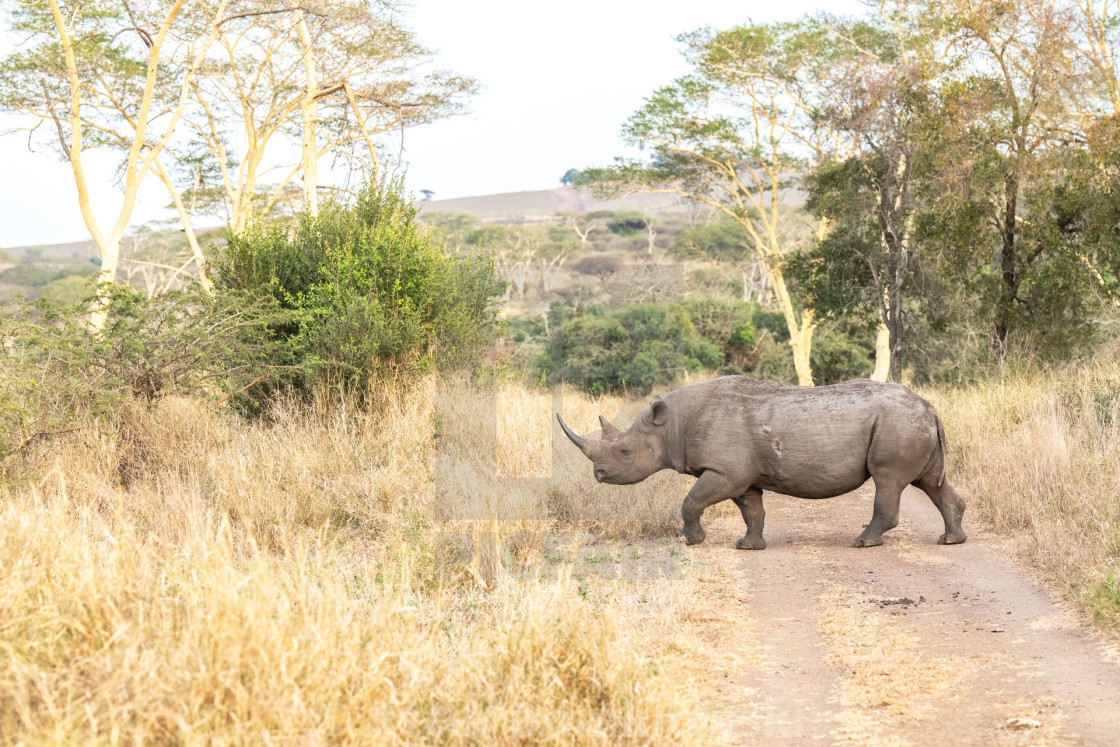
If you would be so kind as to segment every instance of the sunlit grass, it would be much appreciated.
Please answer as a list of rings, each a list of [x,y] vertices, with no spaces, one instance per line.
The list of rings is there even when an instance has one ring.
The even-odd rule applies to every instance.
[[[974,516],[982,517],[997,532],[1011,539],[1018,555],[1053,581],[1078,597],[1105,627],[1120,633],[1120,496],[1120,362],[1115,355],[1104,355],[1079,367],[1045,375],[1017,375],[963,389],[944,389],[922,392],[938,407],[946,426],[951,459],[950,473]]]

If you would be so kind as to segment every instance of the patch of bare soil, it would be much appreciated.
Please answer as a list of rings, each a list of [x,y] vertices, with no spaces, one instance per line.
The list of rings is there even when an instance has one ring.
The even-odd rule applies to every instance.
[[[949,547],[934,544],[942,529],[941,517],[923,493],[910,488],[903,497],[901,526],[886,534],[883,547],[853,550],[849,544],[871,517],[872,491],[867,487],[843,497],[815,502],[766,494],[768,550],[757,552],[734,550],[733,543],[744,531],[740,520],[725,510],[707,524],[707,543],[684,549],[693,571],[718,580],[720,595],[702,604],[722,607],[722,614],[711,614],[702,635],[712,641],[711,706],[724,743],[953,745],[1114,745],[1120,742],[1120,664],[1082,618],[1053,599],[1030,576],[1000,555],[998,538],[986,535],[966,519],[969,542]]]

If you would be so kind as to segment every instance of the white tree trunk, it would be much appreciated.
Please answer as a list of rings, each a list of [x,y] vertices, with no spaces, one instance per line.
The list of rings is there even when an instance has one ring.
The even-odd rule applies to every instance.
[[[890,365],[890,347],[889,330],[881,321],[877,330],[875,346],[875,366],[870,378],[874,381],[881,382],[885,382],[889,379]]]
[[[302,47],[306,81],[306,93],[301,108],[302,130],[302,161],[304,198],[305,210],[312,215],[318,215],[317,189],[317,165],[318,151],[316,142],[317,104],[318,87],[314,51],[302,9],[295,12]]]
[[[97,245],[102,259],[101,269],[97,278],[97,288],[96,297],[91,309],[90,328],[98,334],[105,326],[111,301],[109,293],[115,282],[119,262],[120,250],[120,236],[111,237],[106,243]]]
[[[213,295],[213,286],[209,273],[209,265],[201,249],[191,223],[191,217],[186,208],[173,181],[157,159],[154,163],[156,173],[167,189],[172,199],[195,262],[199,269],[199,283],[207,294]]]

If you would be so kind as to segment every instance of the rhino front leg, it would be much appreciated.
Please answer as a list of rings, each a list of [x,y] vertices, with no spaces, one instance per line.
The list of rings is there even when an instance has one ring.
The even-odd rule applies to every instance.
[[[700,519],[705,509],[710,506],[733,497],[736,491],[731,487],[729,481],[721,474],[708,470],[702,473],[687,495],[682,505],[681,513],[684,525],[680,536],[687,545],[701,544],[707,536],[700,524]]]
[[[898,525],[900,500],[902,491],[907,483],[885,477],[873,477],[876,487],[872,520],[861,534],[853,543],[854,548],[878,546],[882,544],[882,534]]]
[[[732,499],[738,505],[747,528],[747,532],[745,536],[736,542],[736,548],[744,550],[760,550],[765,549],[766,545],[763,535],[765,516],[762,490],[753,486],[745,495]]]

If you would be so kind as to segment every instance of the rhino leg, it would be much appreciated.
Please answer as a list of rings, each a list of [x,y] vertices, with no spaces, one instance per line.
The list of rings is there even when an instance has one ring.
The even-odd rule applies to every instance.
[[[901,494],[907,483],[888,477],[872,476],[876,487],[872,520],[861,534],[853,543],[853,547],[869,547],[882,545],[882,534],[898,525]]]
[[[706,535],[700,523],[700,519],[705,509],[710,506],[733,497],[735,493],[728,480],[722,475],[710,470],[702,473],[687,495],[682,505],[681,513],[684,525],[680,536],[687,545],[701,544],[705,539]]]
[[[961,526],[961,521],[965,508],[964,502],[952,487],[947,480],[941,479],[941,486],[937,486],[937,477],[932,478],[923,478],[914,484],[926,493],[942,515],[945,525],[945,532],[938,540],[939,544],[959,544],[964,542],[967,538]]]
[[[765,512],[762,498],[763,494],[760,489],[753,487],[743,496],[732,499],[739,508],[748,531],[745,536],[736,542],[736,548],[746,550],[760,550],[765,549],[766,545],[763,535]]]

